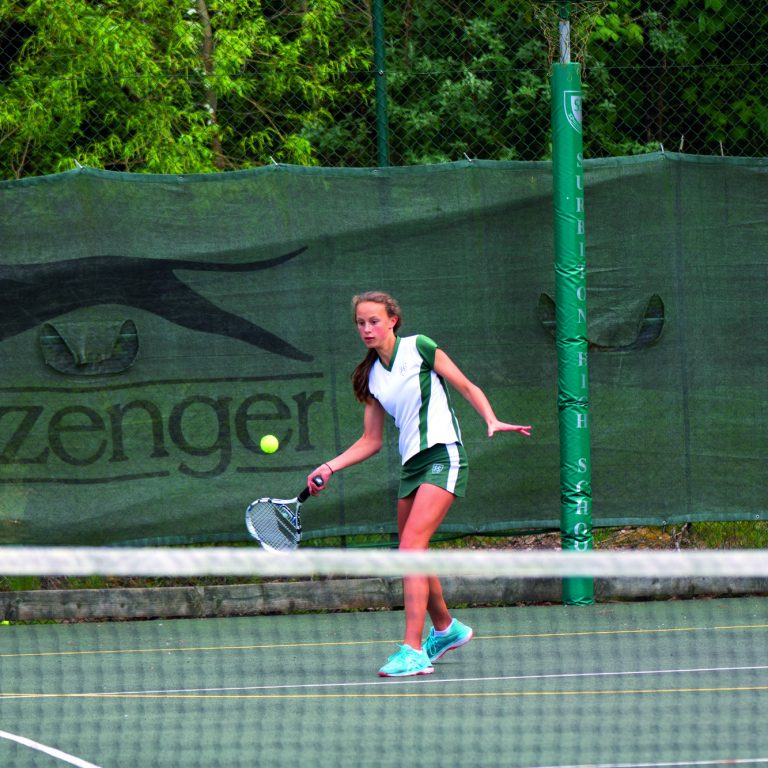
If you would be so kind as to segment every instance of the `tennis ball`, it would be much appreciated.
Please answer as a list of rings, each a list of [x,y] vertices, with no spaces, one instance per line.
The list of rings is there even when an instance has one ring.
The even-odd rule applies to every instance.
[[[0,624],[3,625],[10,625],[11,623],[11,622],[7,620],[2,620],[4,621],[0,621]]]
[[[262,437],[260,443],[260,448],[264,453],[269,454],[273,453],[278,450],[279,446],[279,441],[275,436],[270,434]]]

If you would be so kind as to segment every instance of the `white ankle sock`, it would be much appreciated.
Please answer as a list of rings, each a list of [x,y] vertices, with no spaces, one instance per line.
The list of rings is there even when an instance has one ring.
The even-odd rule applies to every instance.
[[[453,623],[453,619],[448,627],[444,630],[436,630],[435,628],[434,632],[435,636],[439,637],[446,636],[450,631]]]

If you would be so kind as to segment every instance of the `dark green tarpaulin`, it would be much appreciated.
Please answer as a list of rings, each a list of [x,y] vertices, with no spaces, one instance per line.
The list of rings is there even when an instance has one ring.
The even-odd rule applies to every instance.
[[[473,162],[413,168],[350,170],[275,166],[244,172],[183,177],[122,174],[88,170],[0,184],[0,347],[0,543],[110,543],[244,539],[243,508],[255,495],[295,495],[309,470],[360,435],[362,410],[352,394],[348,375],[364,353],[351,320],[350,298],[363,289],[393,292],[404,308],[404,333],[428,333],[487,392],[500,419],[535,425],[532,440],[501,434],[489,441],[480,418],[456,396],[471,467],[468,497],[455,506],[442,529],[467,532],[560,527],[550,164]],[[766,516],[765,463],[768,450],[766,280],[768,276],[768,162],[667,154],[586,162],[587,245],[594,524],[659,523],[709,519],[760,519]],[[393,531],[398,455],[392,429],[382,454],[337,476],[326,493],[305,506],[306,535]],[[257,450],[264,433],[280,436],[282,449],[270,457]]]

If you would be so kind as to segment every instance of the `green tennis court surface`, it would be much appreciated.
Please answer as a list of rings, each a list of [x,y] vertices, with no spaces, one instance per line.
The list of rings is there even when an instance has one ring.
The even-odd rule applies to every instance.
[[[546,606],[456,610],[456,615],[476,628],[476,640],[436,662],[433,676],[384,680],[375,673],[400,639],[402,613],[385,612],[59,625],[0,626],[0,668],[2,672],[0,764],[14,767],[67,765],[134,766],[504,766],[768,764],[768,731],[764,724],[768,695],[768,600],[754,598],[599,605],[587,607]]]

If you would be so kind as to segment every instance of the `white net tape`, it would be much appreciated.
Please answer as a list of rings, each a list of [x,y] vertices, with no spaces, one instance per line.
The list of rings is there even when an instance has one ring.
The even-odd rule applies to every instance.
[[[746,578],[768,576],[768,558],[765,551],[754,550],[702,551],[526,551],[461,549],[417,551],[319,549],[307,548],[289,553],[273,553],[250,547],[169,548],[34,547],[0,547],[0,576],[40,575],[77,576],[98,575],[125,576],[265,576],[297,577],[324,574],[339,576],[399,576],[411,574],[431,574],[461,576],[532,578],[562,578],[583,576],[601,578],[675,578],[696,576]]]

